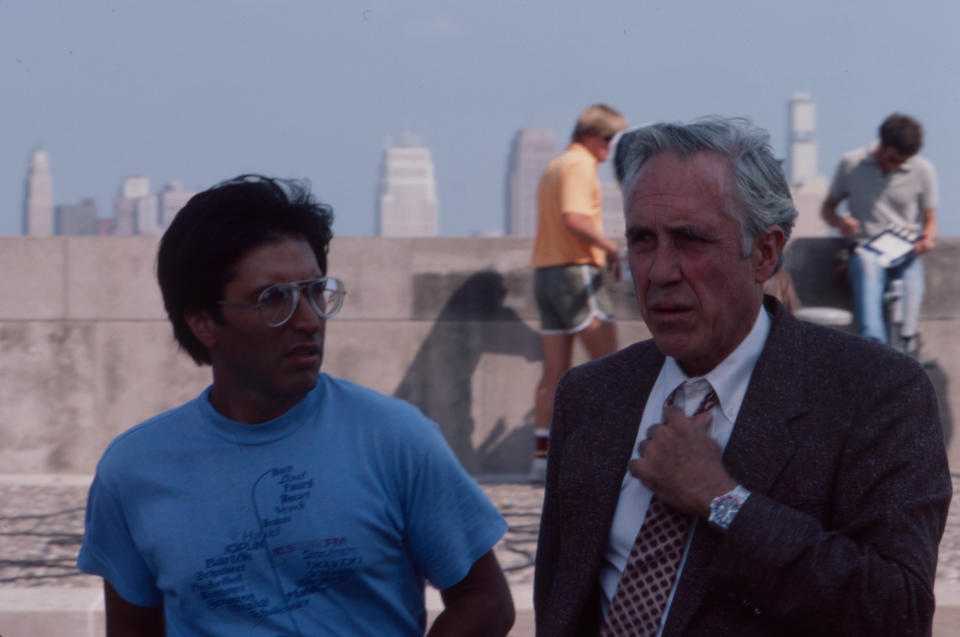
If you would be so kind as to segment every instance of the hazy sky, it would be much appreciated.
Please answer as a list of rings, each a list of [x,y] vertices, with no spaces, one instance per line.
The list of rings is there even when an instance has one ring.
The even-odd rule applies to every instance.
[[[24,181],[29,153],[38,143],[50,152],[56,203],[70,203],[94,195],[103,217],[112,213],[112,200],[125,174],[148,174],[154,191],[173,178],[196,190],[245,171],[310,179],[318,196],[335,207],[337,235],[365,235],[373,233],[378,166],[385,136],[413,130],[432,148],[438,184],[441,234],[464,235],[504,229],[504,172],[510,139],[519,127],[551,127],[564,142],[580,109],[602,100],[621,110],[631,122],[688,120],[706,114],[748,116],[770,131],[777,156],[784,156],[788,99],[797,91],[810,91],[817,104],[820,172],[830,175],[842,152],[874,141],[879,122],[894,109],[913,114],[924,123],[928,138],[922,153],[935,163],[940,181],[942,235],[960,235],[960,196],[955,177],[960,169],[960,45],[956,36],[960,4],[952,0],[813,0],[789,3],[768,0],[476,2],[325,2],[318,0],[200,0],[51,2],[47,0],[0,0],[0,234],[20,234]]]

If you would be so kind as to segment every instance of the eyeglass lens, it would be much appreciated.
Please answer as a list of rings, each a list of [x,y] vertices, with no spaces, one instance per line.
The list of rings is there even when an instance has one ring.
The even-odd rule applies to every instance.
[[[267,326],[278,326],[286,322],[296,312],[301,290],[305,293],[313,309],[320,317],[329,318],[338,312],[342,304],[343,296],[339,281],[335,279],[319,279],[300,284],[294,283],[286,283],[274,285],[264,290],[258,300],[261,319]]]

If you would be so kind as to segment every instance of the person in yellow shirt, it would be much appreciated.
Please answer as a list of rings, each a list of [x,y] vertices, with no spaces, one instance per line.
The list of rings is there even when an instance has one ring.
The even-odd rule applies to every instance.
[[[603,235],[601,190],[597,172],[599,164],[608,158],[612,138],[627,127],[626,120],[615,110],[606,104],[593,104],[579,115],[568,148],[550,163],[544,172],[537,190],[538,220],[532,260],[536,301],[541,320],[541,331],[544,356],[543,375],[536,388],[535,403],[535,427],[536,443],[531,480],[542,480],[545,474],[547,449],[554,394],[559,379],[571,365],[574,340],[578,336],[592,359],[617,351],[617,339],[611,300],[602,283],[602,271],[606,266],[619,280],[620,264],[617,244]]]

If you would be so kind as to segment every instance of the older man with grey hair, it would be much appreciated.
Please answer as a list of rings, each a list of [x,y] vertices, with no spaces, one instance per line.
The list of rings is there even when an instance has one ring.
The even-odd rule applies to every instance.
[[[763,285],[777,270],[796,215],[784,176],[771,151],[767,133],[746,120],[710,118],[689,124],[657,124],[626,133],[615,152],[615,171],[624,189],[628,259],[641,312],[653,338],[567,372],[556,392],[534,593],[538,635],[554,637],[592,635],[917,635],[930,633],[937,549],[952,492],[934,391],[922,369],[911,359],[879,344],[795,319],[777,300],[763,294]]]

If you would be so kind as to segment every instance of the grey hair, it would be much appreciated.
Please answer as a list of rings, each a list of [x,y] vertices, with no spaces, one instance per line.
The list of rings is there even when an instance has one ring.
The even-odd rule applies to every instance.
[[[755,240],[775,224],[782,229],[785,239],[789,239],[797,214],[782,167],[773,155],[767,131],[754,125],[747,118],[729,118],[707,117],[686,125],[678,123],[657,123],[624,133],[617,144],[613,160],[614,173],[627,201],[639,171],[646,161],[660,154],[671,153],[684,160],[700,152],[712,151],[720,154],[729,160],[739,201],[735,202],[731,212],[741,225],[741,253],[744,258],[749,254]],[[783,255],[778,258],[778,269]]]

